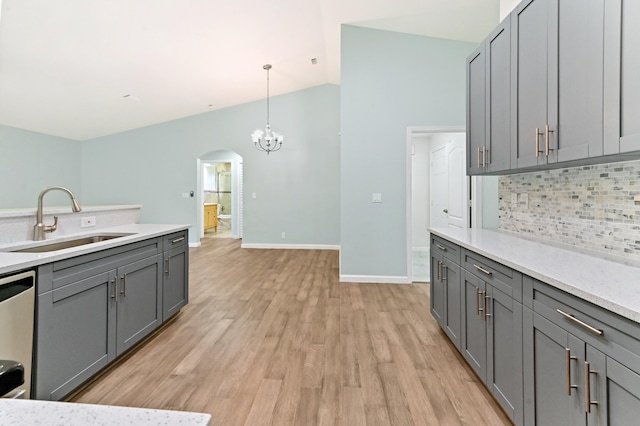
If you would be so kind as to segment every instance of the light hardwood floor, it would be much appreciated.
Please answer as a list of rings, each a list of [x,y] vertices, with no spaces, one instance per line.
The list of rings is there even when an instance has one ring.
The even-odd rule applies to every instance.
[[[190,301],[173,323],[72,399],[77,402],[195,411],[211,413],[215,425],[459,425],[509,425],[509,421],[439,328],[429,313],[428,284],[399,285],[338,283],[338,252],[315,250],[269,250],[241,249],[238,239],[204,239],[202,247],[190,251]]]

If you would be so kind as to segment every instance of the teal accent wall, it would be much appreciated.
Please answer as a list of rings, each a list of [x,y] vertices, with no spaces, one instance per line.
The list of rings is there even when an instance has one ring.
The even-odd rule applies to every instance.
[[[197,159],[212,151],[227,150],[237,153],[243,158],[244,176],[244,244],[301,244],[338,245],[340,240],[340,166],[339,129],[340,87],[328,84],[270,98],[270,115],[272,128],[285,135],[283,149],[269,155],[255,149],[250,134],[266,125],[266,101],[262,100],[82,142],[82,189],[85,200],[92,204],[142,204],[141,223],[182,223],[197,224],[197,197],[182,198],[182,194],[197,190]],[[190,232],[190,243],[199,241],[197,232]],[[281,232],[286,232],[286,239],[281,238]]]
[[[0,209],[25,208],[36,208],[39,193],[45,188],[51,186],[63,186],[69,188],[82,204],[80,165],[81,149],[79,142],[71,140],[7,126],[0,125],[0,175],[2,179],[0,186]],[[69,197],[58,191],[47,193],[44,199],[44,206],[59,206],[70,205]]]
[[[407,277],[406,187],[406,134],[408,126],[465,126],[465,58],[477,46],[473,44],[343,25],[341,37],[341,170],[340,199],[341,247],[341,275]],[[371,202],[373,192],[382,193],[383,203],[375,204]]]

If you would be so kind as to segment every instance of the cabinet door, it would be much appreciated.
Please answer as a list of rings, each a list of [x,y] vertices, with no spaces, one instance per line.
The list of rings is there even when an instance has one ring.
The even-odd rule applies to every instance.
[[[161,289],[162,279],[160,272],[160,262],[163,257],[159,254],[121,267],[117,269],[118,281],[117,330],[117,355],[121,354],[148,334],[162,323],[162,293]]]
[[[444,284],[445,304],[445,309],[443,317],[443,327],[448,336],[458,349],[460,349],[461,312],[461,296],[460,291],[461,287],[460,266],[450,260],[445,258],[443,264],[442,280]]]
[[[584,407],[584,369],[585,343],[538,314],[526,309],[523,322],[524,344],[525,424],[532,425],[585,425],[586,415]]]
[[[548,60],[549,104],[548,123],[553,132],[549,135],[551,147],[555,150],[550,151],[548,162],[561,162],[599,156],[603,155],[603,95],[604,77],[603,73],[604,15],[604,0],[551,0],[551,8],[549,16],[549,51]]]
[[[432,254],[431,259],[431,265],[430,304],[431,313],[439,324],[443,326],[444,321],[445,301],[445,290],[444,283],[442,279],[442,271],[443,265],[441,256]]]
[[[605,376],[606,380],[599,388],[591,390],[592,400],[599,400],[599,405],[592,405],[591,412],[588,417],[591,424],[626,425],[638,424],[640,417],[640,375],[624,366],[608,356],[606,362],[606,374],[601,374],[603,370],[591,365],[591,369],[596,371],[597,375],[591,375],[592,379],[598,377]],[[606,399],[601,394],[606,390]]]
[[[486,361],[487,357],[486,340],[486,330],[484,316],[484,298],[486,294],[486,287],[485,282],[464,270],[462,270],[462,292],[463,290],[462,317],[461,350],[464,357],[481,379],[486,383]]]
[[[162,320],[165,321],[180,310],[188,301],[188,247],[185,245],[164,253],[163,296],[162,294],[163,307]]]
[[[511,85],[511,44],[510,19],[506,18],[488,38],[486,42],[486,107],[486,132],[485,145],[488,152],[486,156],[486,167],[489,172],[510,170],[511,153],[511,98],[512,94]]]
[[[477,175],[485,172],[483,153],[485,142],[486,133],[485,98],[485,49],[483,44],[467,58],[467,155],[467,175]]]
[[[605,97],[605,154],[627,153],[640,150],[640,90],[640,33],[637,28],[637,24],[640,20],[640,2],[631,0],[608,0],[605,5],[605,45],[604,49]]]
[[[512,297],[488,285],[487,340],[487,385],[498,402],[516,424],[522,424],[523,420],[522,355],[522,305],[514,301]]]
[[[548,0],[524,0],[518,6],[512,17],[513,49],[511,69],[515,102],[515,110],[512,125],[516,127],[515,166],[519,168],[535,166],[539,164],[546,164],[546,157],[544,153],[544,133],[547,122],[547,103],[548,70],[547,47],[548,40],[547,23],[549,7]]]
[[[91,377],[115,358],[115,271],[99,274],[67,285],[38,296],[38,317],[36,389],[34,398],[48,400],[59,400]]]

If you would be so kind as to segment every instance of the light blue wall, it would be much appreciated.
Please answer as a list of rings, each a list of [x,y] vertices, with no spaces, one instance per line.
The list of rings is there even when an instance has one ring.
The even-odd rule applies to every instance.
[[[340,237],[339,216],[340,164],[339,127],[340,89],[334,85],[324,85],[271,98],[271,128],[286,135],[282,150],[268,155],[255,149],[250,137],[251,131],[266,126],[266,102],[262,100],[100,138],[82,143],[82,195],[91,204],[142,204],[141,223],[197,223],[197,197],[183,199],[181,193],[197,190],[197,158],[212,151],[224,149],[238,153],[244,160],[244,243],[263,244],[339,244]],[[197,242],[197,232],[190,232],[190,242]],[[287,239],[279,238],[284,230]],[[250,195],[255,192],[257,196],[254,200]]]
[[[51,186],[64,186],[73,191],[81,204],[84,202],[81,192],[80,165],[81,149],[80,142],[6,126],[0,125],[0,175],[2,179],[0,186],[0,209],[15,208],[35,208],[37,204],[37,198],[42,189]],[[60,192],[52,192],[45,195],[44,202],[45,206],[59,206],[70,205],[68,197]]]
[[[341,41],[341,235],[341,275],[407,277],[406,200],[406,134],[408,126],[465,126],[465,58],[475,48],[473,44],[343,25]],[[371,203],[373,192],[382,193],[382,204]]]

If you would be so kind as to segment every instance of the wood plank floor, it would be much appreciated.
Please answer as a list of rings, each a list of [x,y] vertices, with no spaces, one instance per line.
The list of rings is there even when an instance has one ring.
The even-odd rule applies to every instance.
[[[439,328],[429,313],[428,284],[399,285],[339,283],[338,252],[315,250],[270,250],[240,249],[240,241],[229,239],[204,239],[202,247],[190,250],[190,302],[173,323],[73,398],[77,402],[195,411],[211,413],[216,425],[509,425],[509,421]]]

